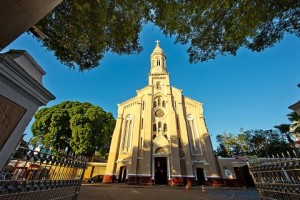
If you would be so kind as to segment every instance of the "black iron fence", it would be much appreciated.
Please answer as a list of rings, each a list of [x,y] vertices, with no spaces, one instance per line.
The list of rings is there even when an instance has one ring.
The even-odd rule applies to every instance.
[[[249,169],[251,173],[255,183],[256,187],[259,192],[261,199],[266,200],[273,200],[277,199],[284,200],[300,200],[300,159],[298,154],[294,150],[291,155],[288,151],[286,155],[278,155],[266,158],[252,159],[249,160]]]
[[[28,145],[19,147],[12,159],[7,164],[0,173],[0,199],[40,199],[44,200],[53,199],[77,199],[83,176],[87,163],[87,158],[71,153],[65,153],[68,151],[56,151],[55,153],[49,149],[41,147],[34,147],[30,148]]]

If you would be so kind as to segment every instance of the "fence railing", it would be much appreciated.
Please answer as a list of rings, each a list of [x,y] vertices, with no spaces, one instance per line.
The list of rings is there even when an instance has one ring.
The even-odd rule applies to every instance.
[[[87,158],[71,153],[66,153],[66,151],[60,151],[55,153],[48,149],[41,147],[38,148],[34,147],[31,148],[27,146],[21,146],[16,152],[13,157],[2,170],[0,174],[0,199],[40,199],[44,200],[53,199],[77,199],[83,176],[87,163]]]
[[[278,155],[266,158],[252,159],[249,160],[249,169],[261,198],[261,199],[266,200],[272,200],[276,199],[287,200],[300,200],[300,159],[298,154],[294,150],[290,156],[289,152],[285,155]]]

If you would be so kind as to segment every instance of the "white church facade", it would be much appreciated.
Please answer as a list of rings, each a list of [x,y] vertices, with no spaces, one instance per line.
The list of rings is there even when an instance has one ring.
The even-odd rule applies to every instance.
[[[219,179],[219,174],[213,152],[210,136],[207,130],[203,114],[203,104],[188,97],[183,96],[182,91],[170,85],[170,76],[166,69],[166,56],[158,42],[150,57],[151,66],[147,86],[137,91],[136,96],[118,105],[118,114],[115,129],[112,138],[106,171],[103,182],[105,183],[120,182],[125,182],[129,184],[135,184],[156,185],[163,184],[172,186],[190,184],[207,184]]]

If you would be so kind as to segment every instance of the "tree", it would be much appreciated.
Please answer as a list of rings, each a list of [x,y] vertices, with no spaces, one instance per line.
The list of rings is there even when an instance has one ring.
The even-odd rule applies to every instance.
[[[190,46],[188,50],[190,62],[206,61],[210,59],[214,59],[217,55],[236,54],[237,50],[243,46],[253,51],[260,51],[273,45],[281,40],[286,32],[300,36],[300,2],[291,0],[277,0],[273,1],[265,0],[229,0],[225,1],[211,0],[203,0],[201,1],[177,1],[170,3],[163,1],[152,1],[153,5],[152,10],[154,10],[153,18],[155,24],[159,26],[166,35],[176,35],[176,41],[185,44],[189,43]]]
[[[54,51],[59,60],[71,68],[78,66],[80,71],[93,68],[98,66],[99,62],[107,51],[111,51],[118,54],[128,54],[139,53],[142,49],[138,42],[139,40],[139,33],[142,28],[144,14],[148,12],[143,10],[144,2],[132,1],[118,1],[99,0],[95,1],[75,0],[65,0],[60,4],[51,12],[37,24],[38,28],[47,35],[48,39],[42,42],[48,49]]]
[[[69,67],[74,68],[78,66],[80,71],[97,67],[104,54],[109,51],[119,54],[126,54],[139,53],[142,49],[139,43],[139,34],[145,24],[151,22],[160,28],[166,36],[176,36],[176,42],[183,44],[190,44],[188,51],[190,63],[214,59],[217,55],[235,54],[239,48],[244,47],[254,51],[261,51],[266,48],[271,47],[282,39],[285,33],[295,34],[298,38],[300,34],[300,2],[292,0],[233,0],[223,1],[213,0],[191,1],[147,1],[143,0],[139,1],[130,0],[126,1],[116,0],[112,1],[106,0],[89,1],[79,0],[65,0],[36,25],[49,37],[42,44],[54,52],[58,59]]]
[[[249,148],[249,155],[256,155],[260,157],[264,157],[278,154],[280,155],[287,152],[292,150],[292,148],[288,145],[286,141],[278,131],[270,129],[270,130],[255,129],[253,130],[248,130],[243,133],[247,136],[247,141]]]
[[[288,142],[292,145],[294,145],[294,142],[291,136],[290,129],[290,125],[288,124],[282,124],[274,126],[274,128],[277,128],[280,132],[282,134],[287,138]]]
[[[219,143],[219,147],[217,149],[217,155],[225,157],[232,157],[238,155],[246,155],[251,156],[255,155],[259,157],[264,157],[278,154],[282,156],[282,153],[286,153],[288,151],[292,151],[292,148],[287,144],[285,140],[279,132],[275,130],[268,130],[257,129],[251,130],[243,131],[237,135],[225,133],[217,135],[217,142]]]
[[[71,101],[66,101],[49,108],[43,108],[35,114],[35,120],[32,126],[33,137],[32,142],[35,145],[41,145],[56,150],[72,149],[76,154],[92,155],[96,152],[104,157],[109,150],[110,138],[113,132],[115,121],[111,113],[106,112],[98,106],[95,106],[89,103],[83,103]]]
[[[248,152],[248,147],[246,143],[246,139],[245,135],[241,134],[236,135],[229,133],[224,132],[223,134],[217,135],[216,140],[220,143],[218,148],[217,150],[217,154],[218,156],[229,157],[235,156],[242,155],[246,152]]]
[[[292,112],[287,115],[289,120],[290,120],[291,123],[290,127],[290,131],[293,136],[298,140],[300,139],[300,117],[296,112]]]

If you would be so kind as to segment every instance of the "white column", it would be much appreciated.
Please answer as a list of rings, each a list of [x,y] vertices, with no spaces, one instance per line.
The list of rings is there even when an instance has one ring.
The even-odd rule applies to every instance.
[[[152,180],[154,180],[155,172],[155,161],[153,160],[155,160],[153,156],[152,157]]]
[[[168,180],[171,180],[170,165],[170,159],[171,158],[167,157],[167,164],[168,176]]]

